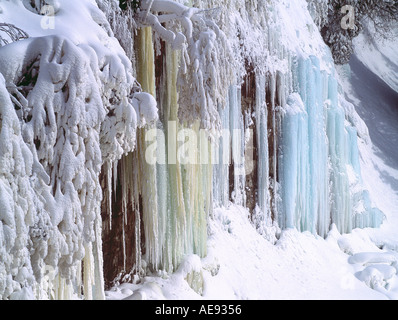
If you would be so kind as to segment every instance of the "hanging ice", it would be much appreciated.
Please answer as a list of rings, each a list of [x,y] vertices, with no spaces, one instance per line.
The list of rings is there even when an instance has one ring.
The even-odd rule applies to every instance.
[[[297,86],[299,95],[295,93],[289,97],[282,123],[282,166],[281,164],[283,214],[280,221],[282,227],[295,227],[300,230],[307,230],[325,237],[328,232],[331,224],[335,223],[340,232],[346,233],[357,227],[378,227],[382,221],[382,213],[375,208],[371,208],[368,193],[360,187],[360,192],[356,191],[361,183],[360,167],[358,158],[357,131],[347,122],[344,110],[339,103],[339,97],[337,83],[334,75],[320,70],[319,59],[312,57],[308,59],[300,59],[298,63],[298,69],[293,69],[292,73],[297,73]]]

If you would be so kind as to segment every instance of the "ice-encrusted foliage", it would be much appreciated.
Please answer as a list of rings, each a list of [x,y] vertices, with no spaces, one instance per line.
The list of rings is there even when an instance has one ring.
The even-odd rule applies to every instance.
[[[134,69],[135,64],[134,41],[134,33],[137,27],[135,20],[133,16],[135,13],[130,6],[126,6],[126,7],[119,5],[117,1],[95,0],[99,8],[104,12],[109,23],[110,28],[124,50],[127,56],[132,63]]]
[[[83,285],[85,298],[101,298],[103,294],[100,202],[102,197],[99,175],[103,164],[113,162],[135,147],[135,133],[138,123],[150,122],[158,116],[152,111],[156,104],[149,95],[138,91],[133,75],[130,62],[121,50],[83,44],[77,45],[65,37],[54,35],[29,39],[5,46],[0,49],[0,72],[6,80],[1,85],[2,112],[0,129],[2,148],[2,177],[1,194],[2,250],[6,250],[1,260],[0,269],[7,274],[3,278],[6,282],[0,286],[0,295],[6,299],[23,290],[40,295],[55,298],[51,285],[46,285],[49,289],[46,293],[39,284],[49,279],[43,278],[45,268],[52,267],[60,279],[67,280],[71,293],[80,296]],[[97,9],[92,20],[99,21],[102,12]],[[84,281],[82,282],[82,263],[84,259]]]
[[[185,108],[179,108],[178,115],[180,122],[186,121],[191,124],[200,118],[202,129],[220,128],[220,121],[217,109],[218,104],[225,105],[225,93],[230,82],[230,75],[231,66],[228,62],[232,61],[231,51],[224,33],[214,21],[219,11],[215,8],[204,10],[193,7],[188,7],[176,1],[155,0],[153,1],[141,1],[140,9],[135,16],[139,25],[151,26],[158,38],[169,43],[174,50],[181,50],[180,59],[180,66],[178,70],[178,103]]]
[[[328,0],[307,0],[308,4],[308,9],[315,23],[318,27],[319,28],[323,27],[326,23],[328,18]]]
[[[17,292],[30,287],[35,283],[30,257],[30,253],[27,245],[29,241],[29,226],[33,226],[35,213],[35,187],[41,189],[41,182],[32,175],[32,168],[36,164],[28,147],[22,140],[20,124],[15,112],[9,95],[6,89],[4,78],[0,74],[0,253],[1,257],[0,264],[0,296],[4,299],[12,296]]]

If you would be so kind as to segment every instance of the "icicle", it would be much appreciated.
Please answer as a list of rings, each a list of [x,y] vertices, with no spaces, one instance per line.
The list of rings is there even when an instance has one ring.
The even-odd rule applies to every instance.
[[[85,250],[84,267],[84,273],[83,271],[84,277],[83,284],[84,292],[84,296],[86,300],[92,300],[93,298],[93,287],[95,279],[94,274],[94,267],[92,249],[92,244],[90,243],[85,246]]]
[[[256,116],[257,142],[258,153],[259,157],[258,162],[258,204],[263,214],[268,216],[270,205],[268,191],[269,193],[269,162],[268,139],[267,112],[265,86],[265,76],[256,76],[256,107],[255,112]]]
[[[230,154],[230,125],[229,116],[230,112],[228,95],[227,94],[226,104],[224,108],[219,104],[218,110],[221,121],[221,131],[212,145],[212,161],[214,170],[213,175],[213,196],[214,204],[217,208],[223,206],[228,208],[229,198],[229,176]]]
[[[123,224],[122,229],[123,235],[122,233],[123,241],[123,270],[127,272],[127,258],[126,247],[127,249],[126,242],[126,234],[125,229],[128,222],[127,218],[127,214],[130,209],[134,213],[134,208],[135,200],[133,194],[133,176],[132,172],[134,167],[130,165],[132,161],[127,160],[133,156],[130,153],[121,159],[121,168],[122,190],[122,206]],[[132,203],[131,208],[128,207],[129,200]]]
[[[76,276],[76,282],[75,286],[77,290],[76,289],[77,294],[77,298],[79,299],[83,299],[82,292],[81,288],[83,287],[82,278],[83,273],[82,272],[82,261],[79,261],[78,265],[77,263]]]
[[[110,231],[112,228],[112,172],[113,172],[112,168],[112,164],[109,160],[106,164],[107,171],[106,175],[107,179],[107,186],[106,191],[107,189],[108,204],[109,224]]]
[[[159,238],[158,213],[156,170],[156,165],[150,164],[145,160],[145,152],[139,152],[139,161],[141,180],[141,193],[143,205],[141,209],[143,212],[143,223],[145,232],[146,260],[156,271],[158,269],[160,257]],[[138,56],[138,60],[137,79],[140,83],[143,91],[150,93],[153,97],[155,93],[154,54],[152,35],[152,28],[147,27],[139,31],[140,50]],[[148,144],[145,140],[145,136],[148,129],[144,128],[139,130],[138,139],[138,150],[147,150]]]
[[[93,298],[96,300],[105,300],[104,282],[103,265],[102,237],[101,222],[101,216],[99,211],[96,213],[97,217],[94,223],[94,229],[95,239],[92,246],[93,246],[94,274],[94,279],[93,283],[94,287]]]
[[[244,160],[245,162],[244,153],[244,147],[245,143],[243,116],[241,112],[241,96],[240,89],[235,84],[229,88],[230,118],[231,144],[233,167],[233,174],[232,178],[234,182],[233,194],[231,196],[235,204],[244,206],[246,202],[245,197],[245,183]]]
[[[172,50],[169,45],[166,45],[166,66],[167,70],[166,79],[167,86],[166,101],[166,111],[168,123],[167,137],[168,147],[168,176],[170,195],[170,213],[169,222],[171,225],[170,243],[171,247],[171,256],[170,260],[172,265],[168,266],[167,270],[172,270],[178,265],[183,253],[183,233],[185,225],[185,208],[181,180],[181,171],[177,156],[177,133],[179,121],[177,117],[178,107],[177,100],[178,102],[177,89],[178,53]]]
[[[338,103],[337,81],[333,77],[329,77],[329,94],[330,106],[328,110],[328,122],[327,130],[329,142],[329,151],[332,168],[331,176],[332,188],[332,204],[331,208],[332,214],[332,220],[336,225],[339,231],[344,233],[352,231],[352,213],[351,194],[350,192],[346,166],[348,163],[348,153],[346,133],[344,126],[345,117],[344,112]]]
[[[280,174],[283,182],[282,188],[283,192],[283,215],[284,219],[280,220],[280,228],[296,228],[301,229],[301,224],[302,216],[306,216],[308,209],[309,172],[308,163],[308,129],[307,125],[308,121],[308,117],[300,97],[296,94],[289,97],[283,118],[282,137],[282,143],[283,157]]]
[[[117,179],[118,175],[117,174],[118,160],[116,160],[113,164],[113,170],[112,174],[113,178],[113,194],[116,195],[117,183]]]
[[[126,210],[126,207],[124,203],[123,206],[123,216],[122,229],[122,233],[123,251],[123,270],[126,271],[126,257],[127,259],[126,250],[126,239],[125,226],[127,222],[126,219],[126,214],[124,210]]]
[[[272,179],[270,184],[272,196],[271,201],[271,208],[272,214],[276,220],[278,217],[278,198],[279,200],[278,189],[277,175],[278,165],[278,136],[277,111],[275,103],[276,95],[276,76],[271,74],[269,78],[268,87],[268,96],[267,101],[269,101],[269,105],[267,107],[271,110],[268,114],[268,120],[271,124],[271,133],[269,137],[272,151],[269,157],[270,161],[270,175]]]

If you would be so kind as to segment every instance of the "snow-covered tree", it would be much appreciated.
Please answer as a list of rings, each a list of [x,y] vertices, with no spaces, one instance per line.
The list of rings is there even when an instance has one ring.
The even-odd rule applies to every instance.
[[[316,1],[309,1],[309,9],[313,13],[314,18],[320,20],[317,24],[320,28],[325,42],[331,49],[334,59],[337,64],[344,64],[348,62],[353,52],[352,40],[363,30],[364,23],[369,22],[373,24],[378,36],[385,36],[391,27],[393,22],[398,20],[398,0],[329,0],[326,19],[321,13],[325,14],[325,1]]]

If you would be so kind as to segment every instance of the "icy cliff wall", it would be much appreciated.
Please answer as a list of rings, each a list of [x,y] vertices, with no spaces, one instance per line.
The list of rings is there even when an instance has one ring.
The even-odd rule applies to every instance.
[[[134,41],[136,50],[135,65],[138,79],[144,83],[143,88],[156,96],[160,115],[156,130],[152,131],[148,142],[138,142],[137,152],[142,154],[142,150],[156,150],[155,164],[134,166],[134,158],[121,160],[122,166],[132,167],[134,179],[129,197],[137,213],[134,241],[138,246],[135,254],[142,255],[128,266],[137,272],[145,272],[140,266],[140,258],[150,270],[175,270],[184,254],[194,253],[205,256],[206,220],[211,218],[212,206],[228,206],[231,201],[250,209],[252,222],[261,234],[273,241],[278,228],[295,228],[326,236],[333,223],[342,232],[348,232],[357,227],[378,227],[383,219],[383,214],[372,206],[367,191],[362,187],[357,142],[358,138],[367,139],[366,133],[353,108],[339,93],[338,81],[330,51],[323,41],[317,27],[324,14],[321,2],[318,7],[303,1],[254,2],[242,1],[194,1],[187,6],[177,2],[163,1],[145,2],[135,15],[138,36]],[[181,146],[193,157],[180,162]],[[110,180],[118,181],[127,174],[122,171]],[[206,129],[208,141],[201,140],[201,129]],[[122,273],[126,272],[126,257],[124,253]],[[137,154],[135,163],[143,162]],[[124,216],[128,210],[122,208]],[[290,18],[299,15],[300,19]]]

